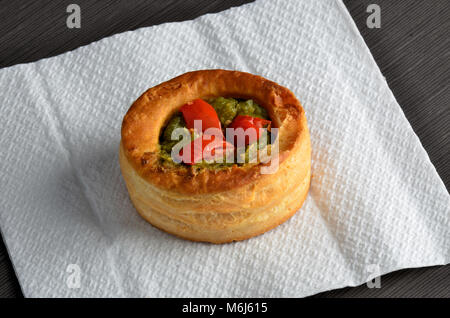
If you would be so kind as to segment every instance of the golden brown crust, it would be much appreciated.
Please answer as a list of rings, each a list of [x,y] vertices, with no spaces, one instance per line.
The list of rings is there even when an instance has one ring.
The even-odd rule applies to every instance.
[[[298,145],[302,137],[305,133],[306,123],[304,112],[300,104],[291,91],[273,82],[258,76],[243,72],[220,70],[204,70],[186,73],[149,89],[134,102],[125,116],[122,125],[122,142],[126,157],[144,179],[159,187],[181,193],[197,194],[228,190],[248,184],[268,176],[261,174],[261,166],[235,166],[231,169],[218,170],[204,169],[196,173],[191,169],[165,169],[159,163],[159,139],[161,128],[183,104],[194,99],[223,96],[246,98],[251,98],[267,109],[272,120],[273,126],[279,128],[280,143],[279,145],[280,161],[284,160]]]
[[[132,202],[142,217],[155,226],[180,237],[196,241],[220,243],[242,240],[265,232],[282,223],[296,212],[305,199],[309,188],[310,176],[310,139],[305,114],[299,102],[289,90],[275,83],[258,76],[242,72],[219,70],[206,70],[187,73],[148,90],[133,104],[123,120],[119,158],[122,171]],[[217,96],[251,98],[267,109],[274,126],[279,128],[279,168],[272,174],[262,174],[262,165],[246,165],[218,171],[203,169],[197,173],[185,168],[164,169],[159,163],[158,147],[160,131],[170,117],[185,103],[197,98],[208,98]]]

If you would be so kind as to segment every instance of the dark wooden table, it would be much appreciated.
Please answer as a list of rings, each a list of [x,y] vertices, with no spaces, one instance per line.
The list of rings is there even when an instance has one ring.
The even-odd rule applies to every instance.
[[[415,1],[411,0],[346,0],[344,1],[394,94],[448,189],[450,187],[450,0]],[[0,1],[0,68],[59,54],[116,33],[166,22],[187,20],[211,12],[216,12],[252,1],[248,0],[205,0],[115,1],[111,0],[97,1],[80,0],[10,1]],[[313,297],[450,297],[450,265],[404,270],[381,276],[381,289],[370,289],[365,285],[322,293]],[[4,245],[0,240],[0,297],[21,297],[22,294]],[[81,29],[68,29],[66,25],[66,8],[71,2],[81,6]],[[367,6],[373,2],[381,7],[381,29],[369,29],[366,24]]]

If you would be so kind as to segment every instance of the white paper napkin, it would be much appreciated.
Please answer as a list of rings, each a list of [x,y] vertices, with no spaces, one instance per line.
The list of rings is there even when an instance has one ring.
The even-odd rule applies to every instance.
[[[304,296],[348,285],[358,285],[378,275],[403,268],[450,263],[450,197],[420,143],[399,107],[343,4],[338,1],[273,1],[259,0],[254,3],[187,22],[165,24],[116,35],[56,57],[0,70],[1,146],[0,222],[2,233],[25,296],[101,297],[112,296],[194,296],[199,297]],[[118,154],[121,120],[131,103],[146,89],[187,71],[208,68],[236,69],[262,75],[291,89],[304,105],[310,126],[313,156],[313,177],[310,192],[303,208],[289,221],[264,235],[242,242],[223,245],[214,245],[184,241],[155,229],[139,217],[131,204],[119,169]]]

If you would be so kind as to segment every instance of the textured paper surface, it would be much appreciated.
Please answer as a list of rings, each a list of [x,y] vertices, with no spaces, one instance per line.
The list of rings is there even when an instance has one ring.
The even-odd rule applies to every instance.
[[[361,284],[373,276],[403,268],[450,263],[450,198],[443,184],[393,96],[343,4],[337,1],[259,1],[255,3],[183,23],[171,23],[120,34],[56,57],[0,70],[1,146],[0,222],[2,233],[25,296],[99,297],[116,296],[186,296],[209,297],[304,296],[339,287]],[[242,242],[218,246],[184,241],[155,229],[140,218],[130,203],[118,164],[118,150],[121,120],[130,104],[146,89],[187,71],[208,68],[236,69],[262,75],[291,89],[304,105],[310,127],[313,154],[313,176],[310,193],[303,208],[289,221],[264,235]],[[78,289],[72,268],[75,263],[80,270]]]

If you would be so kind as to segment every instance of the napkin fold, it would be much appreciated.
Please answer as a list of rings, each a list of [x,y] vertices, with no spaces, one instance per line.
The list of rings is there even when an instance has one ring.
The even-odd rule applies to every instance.
[[[24,295],[30,297],[300,297],[340,287],[359,285],[376,276],[403,268],[450,263],[450,196],[397,103],[346,9],[340,1],[316,0],[259,0],[254,3],[180,23],[170,23],[115,35],[62,55],[0,70],[1,148],[0,221],[1,231]],[[140,218],[129,200],[118,162],[121,120],[132,102],[146,89],[187,71],[211,68],[235,69],[261,75],[291,89],[304,106],[311,132],[313,175],[309,196],[300,211],[286,223],[263,235],[241,242],[219,245],[188,242],[159,231]]]

